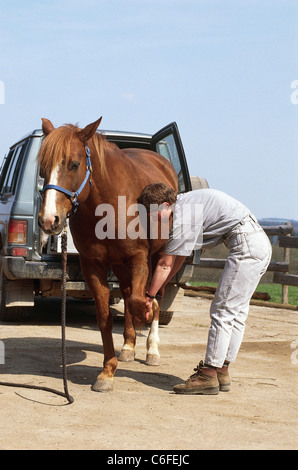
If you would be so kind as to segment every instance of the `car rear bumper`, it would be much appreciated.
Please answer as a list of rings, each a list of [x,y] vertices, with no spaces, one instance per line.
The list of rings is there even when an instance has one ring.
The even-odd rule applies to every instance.
[[[3,256],[1,260],[3,272],[9,280],[24,279],[41,279],[60,280],[62,277],[62,266],[60,261],[29,261],[22,257],[12,256]],[[198,274],[199,262],[199,256],[198,252],[194,252],[194,255],[186,259],[186,262],[172,280],[171,283],[185,283],[196,279]],[[77,256],[75,262],[70,255],[67,265],[67,279],[73,281],[84,281],[80,266]],[[108,281],[116,281],[116,278],[112,274],[112,278]]]
[[[62,267],[60,262],[28,261],[22,257],[8,256],[4,256],[2,259],[2,266],[3,272],[7,278],[11,280],[20,279],[50,279],[57,280],[62,278]],[[68,262],[67,269],[68,278],[74,280],[82,280],[83,278],[81,272],[80,266],[78,262],[74,263]]]

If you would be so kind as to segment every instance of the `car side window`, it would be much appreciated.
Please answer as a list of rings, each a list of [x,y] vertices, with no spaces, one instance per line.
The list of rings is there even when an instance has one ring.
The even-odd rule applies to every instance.
[[[12,151],[8,155],[4,164],[4,165],[1,177],[0,186],[0,190],[1,194],[14,194],[15,192],[21,165],[22,163],[22,159],[26,145],[25,143],[17,147]]]
[[[12,151],[10,151],[6,157],[5,155],[5,158],[2,164],[1,170],[0,181],[0,191],[1,195],[3,193],[4,181],[6,180],[6,176],[8,172],[9,168],[9,164],[11,159],[14,152]]]
[[[169,160],[173,166],[177,174],[178,178],[178,184],[179,192],[185,192],[185,184],[182,170],[178,152],[173,134],[169,134],[160,141],[156,143],[156,151]]]

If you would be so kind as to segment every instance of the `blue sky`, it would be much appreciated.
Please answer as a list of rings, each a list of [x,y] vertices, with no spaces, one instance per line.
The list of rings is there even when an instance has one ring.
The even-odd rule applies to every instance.
[[[0,160],[16,139],[40,126],[41,117],[48,117],[56,127],[70,121],[84,126],[103,115],[102,128],[153,133],[170,122],[176,121],[179,127],[191,175],[205,177],[211,187],[223,190],[246,204],[259,217],[278,217],[298,220],[297,188],[298,164],[298,105],[293,98],[292,82],[298,79],[298,4],[296,0],[64,0],[39,1],[0,0],[0,110]]]

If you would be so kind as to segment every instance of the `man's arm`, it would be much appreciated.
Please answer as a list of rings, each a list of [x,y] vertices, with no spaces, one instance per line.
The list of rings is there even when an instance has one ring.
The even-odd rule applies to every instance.
[[[159,260],[153,275],[148,292],[149,296],[155,296],[159,291],[164,289],[166,285],[179,270],[187,256],[170,255],[164,254]],[[147,297],[146,302],[146,312],[150,312],[152,308],[152,303],[153,299]]]
[[[159,260],[155,269],[148,291],[149,295],[155,296],[160,289],[165,285],[174,267],[176,259],[176,255],[171,255],[163,254]]]
[[[186,258],[186,256],[182,256],[176,255],[173,267],[167,280],[166,281],[165,285],[163,287],[168,283],[179,270],[183,264]]]

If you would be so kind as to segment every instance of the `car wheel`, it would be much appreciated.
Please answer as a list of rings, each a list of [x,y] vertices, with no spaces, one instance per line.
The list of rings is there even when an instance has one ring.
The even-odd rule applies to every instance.
[[[174,312],[172,311],[160,311],[159,318],[159,325],[168,325],[172,319],[174,314]]]
[[[1,265],[0,270],[0,319],[1,321],[10,322],[17,322],[21,320],[23,309],[22,307],[18,306],[7,307],[6,304],[6,288],[7,282],[9,282],[4,274]]]

